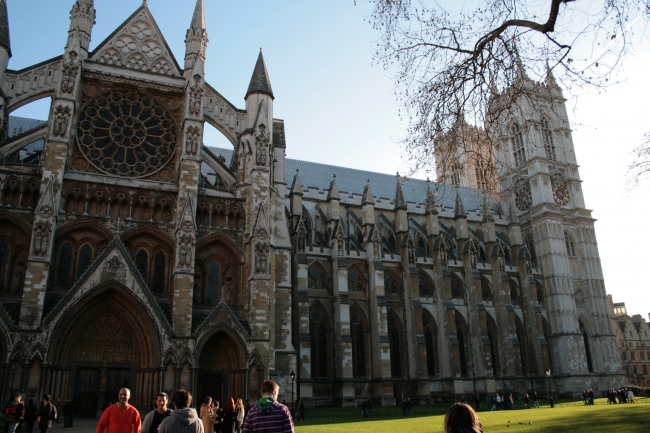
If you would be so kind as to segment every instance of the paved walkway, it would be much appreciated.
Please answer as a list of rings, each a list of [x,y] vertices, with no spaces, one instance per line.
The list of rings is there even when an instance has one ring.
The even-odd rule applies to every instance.
[[[99,419],[83,418],[75,418],[73,424],[74,426],[71,428],[63,428],[63,418],[61,418],[58,423],[54,422],[52,428],[48,430],[48,432],[57,433],[94,433]],[[35,432],[39,430],[35,430]]]

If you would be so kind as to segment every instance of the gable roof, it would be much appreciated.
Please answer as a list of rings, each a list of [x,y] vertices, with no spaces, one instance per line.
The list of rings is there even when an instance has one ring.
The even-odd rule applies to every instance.
[[[90,53],[89,58],[100,63],[104,63],[168,75],[181,75],[182,70],[149,9],[143,4],[121,24],[103,41]],[[127,66],[133,63],[128,61],[138,54],[145,60],[146,64],[139,68]],[[168,60],[172,61],[168,68],[158,63]],[[152,28],[147,28],[150,23]]]

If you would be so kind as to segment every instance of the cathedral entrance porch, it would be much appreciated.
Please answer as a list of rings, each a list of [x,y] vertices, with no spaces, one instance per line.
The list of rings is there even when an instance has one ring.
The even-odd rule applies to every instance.
[[[244,362],[244,349],[228,332],[220,331],[212,335],[204,345],[200,355],[199,362],[198,382],[196,388],[200,403],[207,397],[217,400],[223,407],[228,397],[247,399],[246,389],[248,381],[248,368],[243,368]]]
[[[83,417],[95,417],[101,415],[101,409],[105,402],[116,402],[118,391],[125,386],[131,390],[131,403],[138,407],[146,406],[157,392],[160,385],[159,353],[157,339],[159,333],[154,324],[149,322],[146,309],[134,301],[130,295],[124,295],[128,291],[116,282],[94,289],[95,296],[90,296],[80,302],[58,321],[52,348],[52,362],[43,387],[50,393],[63,399],[74,398],[77,405],[77,415]]]

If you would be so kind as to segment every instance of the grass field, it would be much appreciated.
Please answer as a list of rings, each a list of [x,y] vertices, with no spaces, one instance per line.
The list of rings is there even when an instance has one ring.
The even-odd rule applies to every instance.
[[[574,432],[597,433],[603,432],[632,433],[650,433],[650,404],[640,402],[636,404],[583,406],[567,405],[559,405],[552,409],[546,407],[538,409],[485,412],[480,412],[479,415],[486,433],[499,432],[551,433]],[[408,418],[395,417],[379,419],[358,419],[354,421],[336,420],[315,420],[296,423],[296,433],[326,433],[349,432],[360,433],[407,432],[411,433],[442,432],[444,414],[427,416],[416,416]]]

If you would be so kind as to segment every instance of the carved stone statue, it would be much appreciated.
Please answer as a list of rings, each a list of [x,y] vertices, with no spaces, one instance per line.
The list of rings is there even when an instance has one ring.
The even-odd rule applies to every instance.
[[[77,75],[78,69],[78,64],[72,61],[63,66],[61,85],[61,92],[64,93],[69,94],[73,93]]]
[[[51,226],[49,223],[40,221],[35,228],[33,250],[34,254],[38,256],[43,256],[47,255],[50,238]]]
[[[71,111],[70,107],[66,107],[59,105],[55,111],[53,125],[53,135],[59,137],[64,137],[67,132],[68,122],[70,117]]]
[[[261,243],[256,246],[255,263],[255,269],[256,273],[262,274],[266,274],[268,265],[267,264],[267,259],[268,245],[267,245]]]
[[[446,246],[443,244],[440,245],[439,254],[441,268],[446,268],[448,263],[446,250]]]
[[[266,164],[267,158],[265,150],[266,150],[262,145],[258,144],[256,152],[256,164],[260,166],[265,166]]]
[[[203,90],[200,84],[200,76],[195,74],[194,79],[195,85],[190,89],[189,112],[193,115],[197,115],[200,113]]]
[[[412,242],[409,242],[408,245],[408,256],[409,264],[411,265],[415,265],[415,260],[416,262],[415,256],[414,247]]]
[[[380,258],[379,257],[379,243],[378,241],[374,241],[373,244],[373,257],[376,259]]]
[[[472,270],[477,270],[476,252],[472,249],[470,249],[470,265]]]
[[[193,240],[192,236],[181,236],[180,240],[179,249],[179,266],[182,268],[192,268]]]
[[[188,155],[196,155],[199,147],[200,131],[199,127],[193,126],[189,126],[186,131],[186,151]]]
[[[504,259],[501,253],[498,256],[498,261],[499,269],[501,273],[505,273],[505,268]]]

